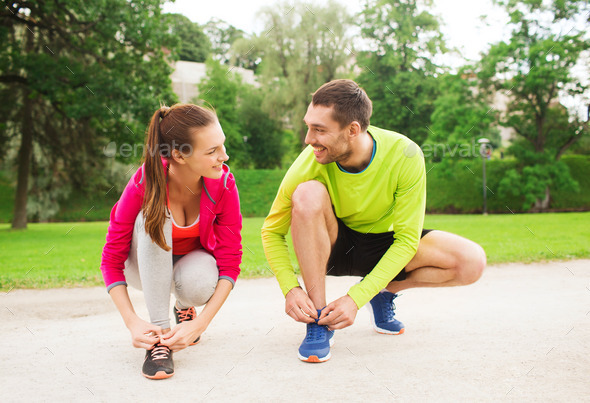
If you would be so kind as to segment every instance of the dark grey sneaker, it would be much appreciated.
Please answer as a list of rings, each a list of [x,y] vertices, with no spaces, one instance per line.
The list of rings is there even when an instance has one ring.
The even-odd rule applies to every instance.
[[[174,314],[177,325],[182,322],[194,320],[197,316],[195,308],[191,307],[186,309],[178,309],[175,303],[174,308]],[[193,341],[190,345],[196,345],[200,340],[200,336]]]
[[[151,350],[147,350],[142,370],[142,374],[149,379],[165,379],[174,375],[173,353],[168,347],[158,343]]]

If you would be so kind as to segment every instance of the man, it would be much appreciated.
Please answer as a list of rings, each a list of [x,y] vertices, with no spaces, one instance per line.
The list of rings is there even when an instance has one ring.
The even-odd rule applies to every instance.
[[[309,362],[322,362],[328,360],[335,330],[351,326],[359,309],[367,303],[375,331],[386,334],[402,334],[405,326],[395,318],[393,301],[401,290],[417,287],[453,286],[473,283],[480,277],[486,263],[485,253],[480,246],[459,236],[441,231],[423,230],[426,194],[426,176],[423,156],[418,146],[403,135],[368,125],[373,105],[364,90],[351,80],[335,80],[320,87],[314,94],[304,119],[308,129],[305,141],[308,146],[291,166],[284,178],[270,212],[262,227],[262,240],[266,256],[286,298],[285,311],[295,320],[307,324],[307,333],[299,349],[299,359]],[[325,292],[325,278],[327,274],[363,276],[362,281],[352,286],[346,295],[326,305]],[[305,292],[300,286],[291,264],[285,239],[291,226],[293,244],[305,286]]]

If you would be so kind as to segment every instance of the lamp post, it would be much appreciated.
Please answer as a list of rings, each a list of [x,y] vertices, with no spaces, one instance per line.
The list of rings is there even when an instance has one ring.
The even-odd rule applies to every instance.
[[[479,151],[482,158],[483,164],[482,177],[483,175],[483,215],[487,215],[487,197],[486,174],[486,161],[491,155],[491,151],[490,140],[486,138],[482,138],[478,140],[480,147]]]

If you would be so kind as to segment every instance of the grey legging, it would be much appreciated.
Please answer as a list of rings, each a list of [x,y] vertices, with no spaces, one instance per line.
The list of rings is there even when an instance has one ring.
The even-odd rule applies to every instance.
[[[152,323],[165,329],[170,327],[170,292],[175,295],[179,308],[183,309],[188,307],[204,305],[211,297],[217,285],[219,273],[215,258],[203,249],[193,251],[181,257],[173,256],[171,251],[166,251],[155,244],[145,230],[143,215],[140,211],[135,223],[129,256],[125,264],[124,272],[127,283],[135,288],[143,290],[147,308]],[[172,225],[170,219],[166,219],[164,226],[164,236],[168,245],[172,246]]]

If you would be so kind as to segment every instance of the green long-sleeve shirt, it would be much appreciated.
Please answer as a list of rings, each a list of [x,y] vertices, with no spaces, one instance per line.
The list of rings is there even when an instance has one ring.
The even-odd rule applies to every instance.
[[[299,156],[285,175],[262,229],[262,240],[267,260],[278,281],[284,295],[299,284],[290,260],[285,238],[291,224],[291,196],[299,184],[311,180],[317,180],[325,185],[329,193],[335,214],[350,228],[359,232],[372,233],[395,232],[395,241],[371,272],[359,283],[350,288],[348,294],[360,308],[389,283],[406,265],[416,253],[423,225],[426,196],[426,176],[423,156],[418,146],[404,135],[370,126],[368,130],[375,141],[376,149],[373,157],[366,169],[359,173],[344,172],[336,163],[322,165],[315,160],[312,147],[308,146]]]

